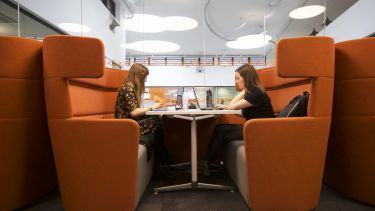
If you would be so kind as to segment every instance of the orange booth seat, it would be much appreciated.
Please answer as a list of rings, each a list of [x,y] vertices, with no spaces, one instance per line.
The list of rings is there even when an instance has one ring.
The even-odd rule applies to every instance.
[[[99,39],[70,36],[49,36],[44,39],[43,48],[45,93],[48,119],[48,123],[50,131],[63,204],[65,209],[71,211],[92,210],[134,210],[152,175],[153,160],[148,162],[146,149],[143,145],[139,145],[139,127],[136,121],[129,119],[114,119],[114,111],[118,91],[127,75],[127,71],[108,69],[104,68],[104,46]]]
[[[227,145],[225,160],[227,170],[247,203],[252,210],[313,210],[318,203],[323,175],[323,171],[331,119],[331,113],[334,79],[334,44],[332,39],[327,37],[302,37],[285,39],[278,42],[276,52],[276,67],[263,69],[258,71],[259,76],[270,98],[276,114],[296,95],[301,95],[303,91],[308,91],[310,95],[308,107],[308,116],[302,117],[255,119],[247,121],[244,125],[244,141],[235,141]]]
[[[335,47],[336,51],[335,82],[333,109],[333,117],[325,169],[325,182],[337,190],[351,197],[360,201],[375,205],[375,62],[374,58],[375,52],[375,38],[365,38],[337,43]]]
[[[42,43],[38,41],[29,39],[14,37],[4,37],[0,36],[0,210],[5,211],[21,207],[31,203],[50,191],[57,186],[57,180],[47,123],[44,98],[43,81]]]

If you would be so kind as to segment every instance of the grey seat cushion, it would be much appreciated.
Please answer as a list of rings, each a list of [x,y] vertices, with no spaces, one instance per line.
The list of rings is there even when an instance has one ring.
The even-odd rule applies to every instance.
[[[139,202],[146,188],[149,183],[152,176],[154,163],[154,158],[152,157],[150,161],[147,161],[147,151],[145,146],[140,144],[139,146],[138,153],[138,157],[137,184],[137,193],[136,204],[138,205]]]
[[[246,202],[249,206],[248,195],[247,169],[246,160],[244,146],[244,142],[241,140],[237,140],[239,141],[234,141],[227,144],[226,146],[224,159],[224,163],[227,170],[232,179]]]

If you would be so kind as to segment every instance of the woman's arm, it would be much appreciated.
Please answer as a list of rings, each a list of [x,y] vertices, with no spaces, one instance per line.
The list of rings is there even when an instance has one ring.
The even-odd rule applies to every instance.
[[[228,105],[227,109],[232,110],[237,110],[249,107],[253,106],[252,105],[251,103],[244,99],[240,99],[240,100],[231,105]]]
[[[243,99],[243,98],[245,94],[245,89],[243,90],[239,93],[238,93],[236,97],[232,99],[229,105],[232,105],[236,103],[242,99]]]
[[[135,117],[141,116],[146,114],[147,111],[150,111],[157,108],[161,107],[163,105],[160,103],[155,103],[154,105],[147,108],[136,108],[132,111],[130,112],[130,116],[134,118]]]

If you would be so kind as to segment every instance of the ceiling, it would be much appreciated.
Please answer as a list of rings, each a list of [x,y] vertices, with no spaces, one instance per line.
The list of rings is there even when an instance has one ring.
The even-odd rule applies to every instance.
[[[265,30],[268,35],[272,36],[272,40],[275,41],[285,37],[300,36],[305,36],[310,34],[314,27],[319,31],[323,29],[321,25],[324,19],[324,14],[309,19],[299,20],[290,19],[288,15],[292,10],[305,5],[322,5],[326,4],[327,14],[330,20],[334,20],[351,6],[358,0],[320,0],[214,0],[210,0],[207,5],[208,0],[128,0],[133,6],[134,13],[139,14],[148,14],[157,15],[162,17],[169,16],[185,16],[193,18],[199,22],[199,26],[193,30],[176,32],[170,31],[155,33],[141,33],[129,31],[126,32],[126,42],[130,43],[143,40],[160,40],[174,42],[181,46],[180,50],[167,55],[261,55],[266,54],[273,49],[274,44],[270,43],[264,48],[240,50],[226,47],[226,40],[234,40],[239,37],[244,35],[261,33]],[[127,56],[144,55],[143,52],[127,49]],[[207,3],[206,16],[209,27],[205,24],[205,7]],[[209,29],[212,28],[217,35],[216,35]],[[165,55],[167,54],[153,54],[156,55]]]

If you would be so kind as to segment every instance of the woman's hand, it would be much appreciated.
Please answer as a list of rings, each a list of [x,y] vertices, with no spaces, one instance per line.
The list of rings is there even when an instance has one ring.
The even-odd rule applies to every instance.
[[[228,106],[220,104],[217,105],[213,107],[215,108],[213,109],[218,110],[228,110]]]
[[[156,109],[164,106],[166,104],[162,103],[156,103],[151,106],[152,109]]]

